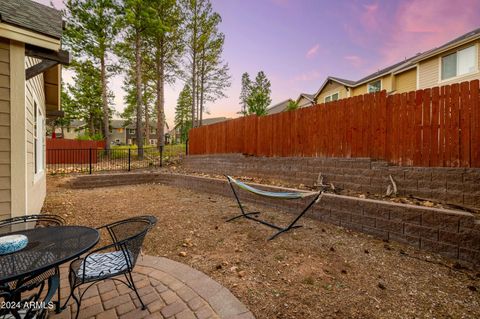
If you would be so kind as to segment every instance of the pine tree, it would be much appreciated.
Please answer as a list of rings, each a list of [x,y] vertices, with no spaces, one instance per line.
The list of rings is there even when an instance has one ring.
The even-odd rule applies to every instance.
[[[247,110],[248,114],[255,114],[259,116],[266,115],[267,113],[267,107],[270,105],[271,101],[270,95],[271,91],[271,84],[263,71],[259,71],[254,81],[251,85],[251,90],[246,100],[247,105],[248,109]]]
[[[181,143],[185,143],[187,139],[188,135],[188,131],[191,127],[191,115],[192,95],[192,91],[189,85],[187,83],[180,93],[178,98],[176,107],[175,112],[175,128],[180,131],[180,139]]]
[[[106,148],[110,148],[110,138],[109,125],[110,111],[108,95],[108,79],[110,75],[108,71],[114,69],[111,60],[111,53],[113,49],[118,31],[118,3],[114,0],[66,0],[65,5],[66,9],[64,13],[68,22],[66,30],[64,34],[64,42],[77,56],[80,61],[87,60],[94,62],[96,67],[100,69],[99,76],[101,87],[100,95],[102,102],[103,135],[106,140]]]
[[[241,86],[240,101],[241,109],[240,114],[247,115],[247,99],[251,92],[251,81],[248,73],[246,72],[242,74],[241,82]]]
[[[152,28],[147,40],[150,44],[151,52],[154,58],[152,67],[154,71],[153,81],[155,85],[155,93],[156,97],[155,108],[157,119],[157,145],[160,149],[164,144],[164,140],[165,114],[164,110],[165,106],[165,84],[173,84],[180,73],[180,63],[184,49],[184,42],[183,15],[175,0],[157,0],[151,7],[162,20],[162,24],[156,27]]]

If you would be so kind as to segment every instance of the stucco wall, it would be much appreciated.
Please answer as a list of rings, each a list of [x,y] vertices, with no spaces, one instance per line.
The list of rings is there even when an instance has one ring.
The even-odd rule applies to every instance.
[[[34,103],[37,102],[37,107],[41,109],[44,116],[46,115],[44,81],[43,74],[40,74],[26,81],[25,101],[26,107],[26,121],[27,165],[27,213],[32,214],[39,213],[43,204],[46,194],[46,183],[45,172],[35,175],[34,142]],[[25,63],[27,68],[39,62],[38,60],[27,57]],[[45,141],[42,148],[43,153],[45,151]],[[43,158],[45,162],[45,155]]]
[[[460,47],[438,55],[426,60],[419,63],[419,89],[423,89],[438,86],[446,85],[466,81],[470,81],[476,79],[480,79],[480,41],[476,41]],[[468,47],[475,43],[477,50],[477,72],[463,76],[457,77],[444,81],[440,81],[440,63],[441,57],[449,54],[459,49]]]
[[[0,219],[4,219],[10,217],[11,203],[10,180],[10,85],[9,40],[0,37]]]
[[[317,97],[316,102],[318,103],[316,104],[324,103],[324,101],[325,97],[338,92],[339,94],[339,99],[342,99],[348,97],[347,92],[347,91],[344,85],[332,81],[332,82],[326,85]]]

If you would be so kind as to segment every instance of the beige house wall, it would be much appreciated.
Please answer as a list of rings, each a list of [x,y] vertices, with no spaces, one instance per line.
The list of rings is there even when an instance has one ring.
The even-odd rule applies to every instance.
[[[447,85],[454,83],[459,83],[465,81],[470,81],[476,79],[480,79],[480,41],[477,40],[443,53],[435,56],[424,61],[419,62],[418,77],[419,89],[431,88],[431,87]],[[456,77],[443,81],[441,81],[440,73],[441,71],[440,66],[442,57],[458,50],[471,46],[472,44],[476,45],[477,55],[477,62],[476,60],[477,67],[476,72],[462,76]]]
[[[308,99],[304,97],[300,97],[302,98],[298,101],[298,107],[300,108],[312,106],[312,101],[311,101]]]
[[[395,75],[395,93],[403,93],[417,90],[417,70],[418,69],[414,68]]]
[[[0,38],[0,220],[3,219],[9,218],[11,213],[11,196],[10,173],[10,41],[4,38]]]
[[[326,85],[317,97],[316,102],[317,104],[324,103],[324,98],[332,94],[339,93],[339,99],[347,98],[348,94],[347,90],[344,85],[333,81],[332,81]]]
[[[35,174],[34,141],[34,104],[35,102],[45,118],[46,116],[45,94],[44,75],[40,74],[26,81],[25,103],[26,113],[26,134],[27,156],[27,214],[35,214],[40,212],[46,195],[46,175],[45,171]],[[25,69],[41,61],[28,57],[25,60]],[[45,138],[43,138],[44,143],[43,143],[41,151],[45,153]],[[45,156],[43,156],[43,167],[45,167]]]

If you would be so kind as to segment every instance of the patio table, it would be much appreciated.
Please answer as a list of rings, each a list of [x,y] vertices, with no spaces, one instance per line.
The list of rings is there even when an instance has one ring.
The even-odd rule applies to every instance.
[[[4,299],[0,307],[0,315],[10,312],[17,318],[20,308],[37,307],[46,308],[47,305],[41,303],[40,297],[51,298],[59,286],[59,272],[55,270],[58,266],[76,258],[89,250],[97,244],[100,235],[96,229],[80,226],[57,226],[53,227],[37,228],[12,232],[8,234],[21,234],[27,236],[28,244],[25,248],[17,252],[0,256],[0,296]],[[49,282],[46,296],[43,292],[45,280]],[[29,296],[21,300],[21,294]],[[61,309],[57,305],[57,312]],[[33,293],[34,298],[30,299]],[[36,303],[31,304],[31,300]],[[34,292],[30,291],[37,288]]]

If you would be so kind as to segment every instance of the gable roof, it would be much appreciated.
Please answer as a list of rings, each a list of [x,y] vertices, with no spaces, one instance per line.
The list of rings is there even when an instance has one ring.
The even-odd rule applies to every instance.
[[[463,44],[463,42],[468,42],[480,38],[480,28],[477,28],[462,35],[440,46],[427,51],[421,54],[419,54],[413,58],[412,62],[417,62],[425,59],[456,46]]]
[[[356,81],[348,80],[330,76],[329,75],[315,95],[315,99],[318,96],[329,81],[333,81],[349,87],[354,87],[376,79],[390,73],[404,71],[413,67],[418,62],[459,45],[480,38],[480,28],[468,32],[436,48],[434,48],[423,53],[418,53],[415,55],[379,70]]]
[[[296,103],[300,103],[298,102],[300,101],[302,97],[313,103],[315,102],[315,94],[313,94],[301,93],[296,100]]]
[[[287,99],[272,106],[267,108],[267,114],[273,114],[283,112],[286,108],[291,99]]]
[[[63,24],[61,11],[30,0],[0,0],[0,21],[9,24],[54,38],[59,39],[61,38],[63,29]]]

